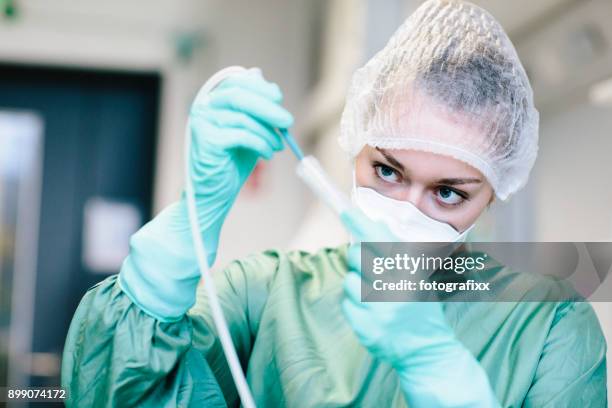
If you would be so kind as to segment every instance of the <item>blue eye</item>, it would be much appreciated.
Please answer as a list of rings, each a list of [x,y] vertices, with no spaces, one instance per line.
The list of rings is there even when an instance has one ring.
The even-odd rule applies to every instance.
[[[445,187],[443,186],[438,189],[436,194],[438,199],[444,204],[449,205],[457,205],[461,203],[466,199],[451,188]]]
[[[396,171],[392,168],[388,166],[381,164],[375,166],[376,173],[382,180],[393,183],[398,183],[399,181],[399,177]]]

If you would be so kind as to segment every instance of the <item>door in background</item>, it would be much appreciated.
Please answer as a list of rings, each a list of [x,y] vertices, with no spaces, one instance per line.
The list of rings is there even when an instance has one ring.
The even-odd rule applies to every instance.
[[[160,76],[156,73],[119,72],[8,65],[0,65],[0,112],[21,114],[25,112],[40,119],[42,130],[40,162],[40,202],[38,218],[38,239],[30,256],[35,258],[35,276],[28,284],[33,286],[34,297],[15,292],[15,286],[1,288],[3,293],[8,293],[19,310],[32,310],[29,317],[33,322],[30,338],[22,338],[24,353],[21,366],[9,365],[8,377],[19,383],[11,386],[59,386],[59,370],[61,354],[69,323],[79,301],[88,288],[118,270],[121,260],[126,253],[128,236],[151,216],[151,208],[160,85]]]

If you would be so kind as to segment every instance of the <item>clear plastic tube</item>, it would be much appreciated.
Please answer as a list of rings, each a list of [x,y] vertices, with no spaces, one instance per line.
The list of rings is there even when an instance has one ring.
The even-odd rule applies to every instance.
[[[315,195],[332,209],[338,216],[350,208],[351,203],[347,196],[334,185],[327,174],[323,169],[317,159],[312,156],[308,156],[300,160],[296,170],[297,174],[309,187]]]
[[[277,129],[278,133],[285,141],[298,160],[298,164],[296,168],[296,173],[319,199],[329,206],[338,216],[346,211],[351,205],[350,201],[346,195],[336,187],[315,157],[311,156],[304,157],[303,153],[296,141],[287,129]]]

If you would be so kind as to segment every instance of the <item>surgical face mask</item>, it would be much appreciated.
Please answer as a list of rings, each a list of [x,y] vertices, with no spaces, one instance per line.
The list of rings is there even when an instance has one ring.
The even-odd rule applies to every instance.
[[[464,242],[469,232],[473,229],[473,225],[461,234],[447,223],[441,222],[428,217],[410,202],[397,200],[385,196],[370,188],[357,187],[354,181],[352,199],[356,206],[374,221],[383,222],[400,241],[407,242]]]

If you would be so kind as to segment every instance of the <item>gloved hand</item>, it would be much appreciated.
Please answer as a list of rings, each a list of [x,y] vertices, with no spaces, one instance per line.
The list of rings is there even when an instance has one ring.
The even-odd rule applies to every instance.
[[[283,149],[283,142],[273,129],[290,127],[293,123],[293,116],[280,105],[282,101],[282,93],[277,85],[265,81],[258,70],[250,70],[227,78],[208,94],[198,94],[190,111],[189,124],[192,137],[191,166],[198,216],[209,265],[214,264],[221,227],[242,186],[255,166],[258,158],[270,159],[275,152]],[[122,266],[119,281],[124,292],[146,312],[160,320],[169,321],[180,319],[195,302],[196,289],[200,276],[191,236],[185,197],[167,208],[135,234],[130,240],[130,253]]]
[[[361,244],[355,243],[349,248],[348,259],[349,272],[344,281],[345,298],[342,304],[344,314],[359,340],[375,357],[391,365],[397,372],[402,390],[408,403],[412,407],[498,407],[499,403],[491,388],[487,375],[476,359],[455,336],[445,317],[441,302],[361,302]],[[358,242],[398,242],[384,225],[370,220],[359,210],[353,209],[341,215],[343,222]]]
[[[273,128],[287,128],[293,125],[293,116],[280,105],[283,97],[279,87],[264,80],[259,70],[253,69],[243,73],[226,79],[208,95],[198,95],[191,109],[190,118],[192,130],[194,135],[192,148],[193,178],[201,225],[204,230],[204,242],[208,253],[210,266],[214,261],[221,227],[242,186],[252,171],[259,157],[270,160],[275,152],[283,150],[284,146],[280,137]]]

